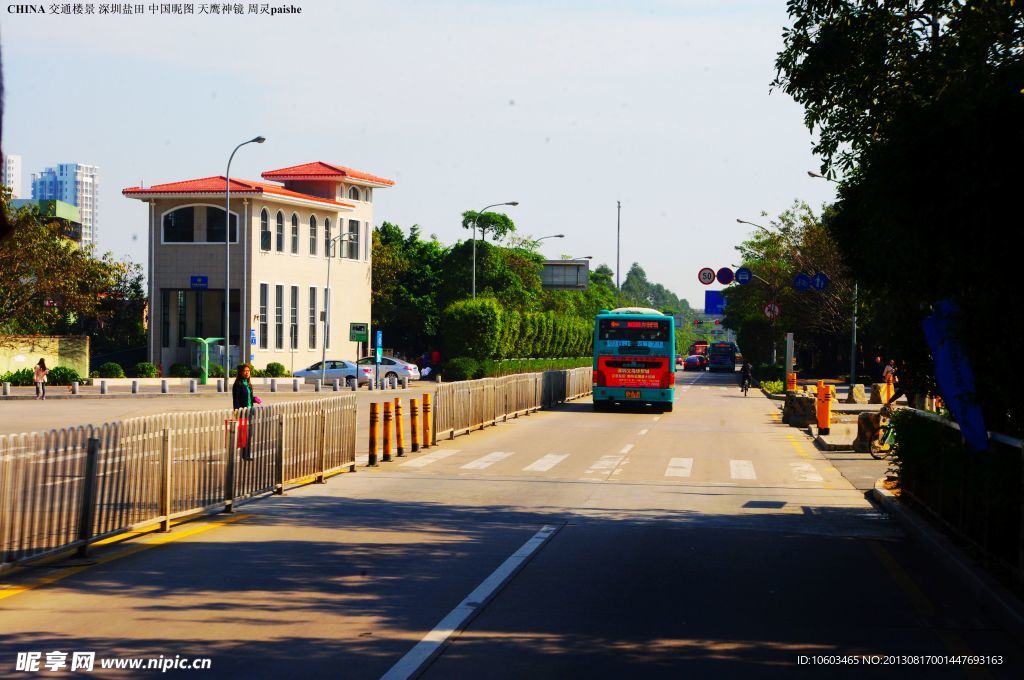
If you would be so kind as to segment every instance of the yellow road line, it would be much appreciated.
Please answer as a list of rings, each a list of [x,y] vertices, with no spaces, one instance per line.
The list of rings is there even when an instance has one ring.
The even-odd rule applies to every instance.
[[[143,543],[138,543],[108,555],[91,559],[90,563],[85,565],[70,567],[31,580],[24,583],[10,584],[0,584],[0,601],[13,597],[21,593],[42,588],[94,567],[127,557],[158,546],[202,533],[211,529],[216,528],[251,517],[247,514],[219,515],[206,523],[184,530],[159,535]],[[95,544],[99,545],[111,539]],[[150,533],[144,531],[136,533]]]

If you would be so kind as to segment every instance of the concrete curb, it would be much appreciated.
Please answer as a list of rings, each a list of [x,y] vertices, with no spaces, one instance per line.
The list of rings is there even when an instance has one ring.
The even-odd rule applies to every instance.
[[[912,509],[901,503],[896,496],[882,486],[884,478],[876,481],[875,488],[871,490],[871,497],[913,537],[917,540],[935,557],[946,565],[982,606],[1000,622],[1007,632],[1020,643],[1024,643],[1024,603],[994,578],[987,573],[957,547],[943,534],[931,526]]]
[[[778,401],[785,401],[785,394],[772,394],[766,391],[763,387],[758,387],[764,396],[771,400]]]

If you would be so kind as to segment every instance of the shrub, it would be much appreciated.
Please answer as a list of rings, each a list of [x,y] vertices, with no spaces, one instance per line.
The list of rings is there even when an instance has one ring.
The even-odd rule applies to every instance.
[[[180,363],[171,364],[168,374],[170,377],[183,378],[192,377],[192,369],[188,364]]]
[[[136,364],[134,368],[134,373],[136,377],[143,378],[154,378],[159,377],[159,370],[156,365],[150,362],[143,361]]]
[[[31,386],[34,384],[33,375],[33,369],[29,368],[25,368],[19,370],[7,373],[0,377],[0,382],[8,382],[15,386]]]
[[[445,378],[451,381],[469,380],[474,378],[476,374],[480,369],[480,364],[474,359],[470,357],[457,357],[450,360],[445,364],[444,373]]]
[[[285,377],[291,374],[290,373],[283,364],[276,362],[269,362],[265,370],[265,374],[269,377]]]
[[[57,366],[49,370],[47,380],[49,384],[62,386],[69,385],[73,382],[84,382],[80,375],[75,370],[68,367],[61,366]]]
[[[770,394],[779,394],[783,392],[784,384],[781,380],[770,380],[766,381],[762,380],[760,383],[761,388]]]
[[[99,378],[124,378],[125,374],[124,370],[120,364],[116,362],[106,362],[98,367]]]
[[[763,363],[757,366],[754,370],[754,376],[761,381],[773,381],[778,380],[785,381],[785,374],[782,365]]]
[[[445,349],[452,354],[479,359],[493,358],[498,355],[501,339],[503,310],[496,300],[488,298],[472,300],[463,300],[452,303],[441,314]]]
[[[222,365],[218,363],[219,364],[212,364],[208,366],[208,377],[213,378],[224,378],[224,369]]]
[[[101,377],[99,373],[100,372],[95,370],[91,372],[90,371],[89,377],[92,378],[99,378]]]

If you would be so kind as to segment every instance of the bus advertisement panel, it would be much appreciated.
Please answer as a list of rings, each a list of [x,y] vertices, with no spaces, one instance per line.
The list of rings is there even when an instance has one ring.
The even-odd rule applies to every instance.
[[[739,350],[736,344],[732,342],[717,342],[711,344],[708,349],[709,371],[727,371],[734,372],[736,369],[736,356]]]
[[[593,400],[595,410],[601,410],[617,403],[651,404],[665,411],[671,411],[674,399],[675,364],[674,331],[674,319],[655,310],[641,310],[632,308],[600,313],[595,319],[593,373]]]

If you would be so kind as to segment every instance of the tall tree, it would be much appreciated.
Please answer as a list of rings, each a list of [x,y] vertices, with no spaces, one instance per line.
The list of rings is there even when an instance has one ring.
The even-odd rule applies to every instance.
[[[466,230],[475,228],[479,231],[481,240],[486,240],[486,234],[491,232],[492,240],[500,240],[516,231],[515,223],[506,214],[488,211],[479,212],[470,210],[462,213],[462,225]]]

